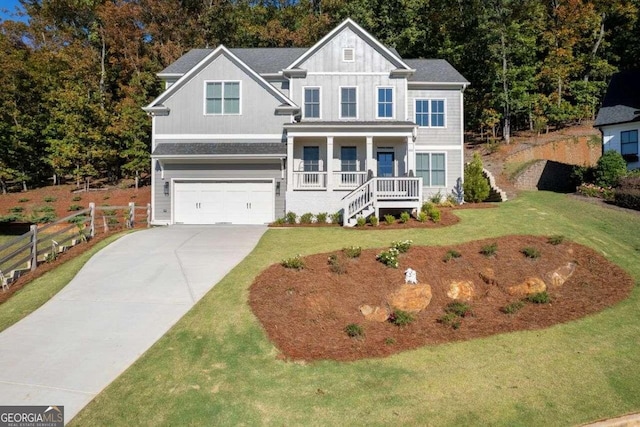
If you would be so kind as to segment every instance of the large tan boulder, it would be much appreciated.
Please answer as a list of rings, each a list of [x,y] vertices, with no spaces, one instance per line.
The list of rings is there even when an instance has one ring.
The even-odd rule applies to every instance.
[[[392,293],[387,296],[387,301],[392,308],[404,311],[417,313],[425,309],[430,303],[432,296],[431,288],[428,284],[412,285],[405,284],[400,286],[398,290]]]
[[[545,291],[547,287],[545,283],[542,279],[535,277],[530,277],[520,284],[509,287],[507,290],[508,293],[513,296],[527,296],[533,294],[539,293]]]
[[[383,307],[374,307],[367,305],[363,305],[360,307],[360,311],[363,315],[367,321],[381,322],[385,322],[388,320],[390,313],[388,309]]]
[[[447,291],[447,296],[452,299],[457,300],[469,301],[475,296],[475,292],[473,282],[469,281],[455,281],[450,283],[448,293]]]
[[[577,265],[573,262],[569,262],[548,274],[550,285],[553,287],[560,287],[572,276],[575,271]]]

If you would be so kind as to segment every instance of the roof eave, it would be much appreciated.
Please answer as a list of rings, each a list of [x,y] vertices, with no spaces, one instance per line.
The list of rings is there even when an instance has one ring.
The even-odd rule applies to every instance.
[[[145,111],[148,115],[153,116],[164,116],[169,115],[170,111],[169,107],[163,106],[148,106],[146,107],[142,107],[143,111]]]
[[[286,154],[199,154],[183,155],[169,154],[163,155],[151,154],[151,159],[166,160],[186,160],[209,159],[217,159],[221,160],[228,159],[280,159],[286,158]]]

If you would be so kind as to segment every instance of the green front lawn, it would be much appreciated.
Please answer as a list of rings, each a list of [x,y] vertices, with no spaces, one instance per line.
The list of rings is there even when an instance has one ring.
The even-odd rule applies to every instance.
[[[327,361],[308,364],[278,360],[278,352],[268,340],[246,302],[251,281],[265,267],[285,257],[337,250],[345,246],[386,247],[392,240],[409,239],[420,245],[448,244],[507,234],[562,234],[575,241],[596,248],[640,280],[640,216],[597,207],[562,195],[542,192],[525,194],[499,208],[458,211],[462,223],[449,228],[433,230],[357,231],[334,228],[282,229],[269,230],[255,250],[128,370],[115,381],[74,419],[73,425],[384,425],[572,425],[640,410],[640,293],[636,287],[629,299],[592,317],[543,330],[511,333],[478,340],[418,349],[382,359],[372,359],[346,363]]]

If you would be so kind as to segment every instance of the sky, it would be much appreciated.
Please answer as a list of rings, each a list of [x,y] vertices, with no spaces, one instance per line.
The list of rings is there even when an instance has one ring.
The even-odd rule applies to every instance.
[[[28,17],[24,16],[24,17],[11,16],[12,13],[15,13],[16,7],[20,7],[20,4],[18,0],[0,0],[0,20],[19,20],[26,21]]]

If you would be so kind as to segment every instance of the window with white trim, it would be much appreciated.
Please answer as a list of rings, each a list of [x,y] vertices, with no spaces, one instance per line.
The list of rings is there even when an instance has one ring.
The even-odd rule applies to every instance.
[[[629,131],[621,131],[621,153],[623,156],[628,155],[638,155],[638,130],[631,130]]]
[[[415,99],[415,122],[421,127],[445,127],[446,120],[445,105],[445,101],[442,99]]]
[[[377,91],[377,118],[393,118],[393,88],[389,87],[379,87]]]
[[[423,178],[423,186],[430,187],[444,187],[446,184],[446,161],[444,153],[416,153],[416,176]]]
[[[222,82],[206,82],[205,95],[205,114],[212,115],[225,115],[240,114],[240,82],[232,82],[224,81]]]
[[[303,146],[303,170],[306,172],[315,172],[319,171],[319,159],[320,153],[319,146]]]
[[[357,118],[357,91],[356,87],[342,87],[340,90],[340,102],[341,106],[340,115],[341,118]]]
[[[320,88],[304,88],[304,117],[309,118],[320,118]]]
[[[357,172],[357,148],[354,146],[341,146],[341,172]]]

